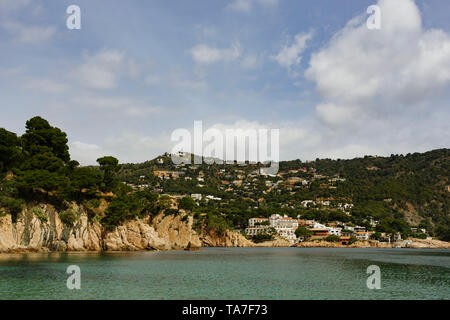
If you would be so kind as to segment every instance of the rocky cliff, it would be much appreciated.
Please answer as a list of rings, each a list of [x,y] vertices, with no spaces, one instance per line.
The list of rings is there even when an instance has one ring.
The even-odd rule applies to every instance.
[[[113,231],[105,231],[99,222],[89,220],[87,211],[84,207],[73,203],[70,209],[78,215],[76,221],[71,225],[63,223],[60,214],[53,206],[46,204],[28,207],[21,212],[14,222],[11,215],[0,216],[0,252],[66,251],[125,251],[148,250],[164,250],[181,249],[189,247],[214,246],[223,246],[232,247],[249,246],[253,244],[240,234],[229,231],[220,236],[213,233],[204,233],[198,234],[193,227],[193,217],[182,211],[179,215],[165,215],[161,213],[153,217],[131,220],[119,226]]]

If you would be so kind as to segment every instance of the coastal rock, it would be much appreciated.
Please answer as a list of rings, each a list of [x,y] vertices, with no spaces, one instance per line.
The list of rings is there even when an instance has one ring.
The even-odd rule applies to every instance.
[[[125,223],[124,225],[119,226],[112,232],[106,233],[103,242],[104,249],[108,251],[125,251],[148,250],[167,250],[171,249],[171,245],[163,240],[155,230],[155,229],[146,223],[145,220],[137,219]]]
[[[0,217],[0,252],[7,252],[7,251],[16,249],[17,246],[16,241],[13,230],[14,228],[11,215],[5,215],[7,216]]]
[[[173,249],[180,249],[187,248],[189,244],[194,247],[201,247],[202,243],[197,232],[193,228],[193,217],[186,214],[182,209],[178,215],[169,215],[167,216],[162,212],[153,219],[152,224],[161,239]]]
[[[228,230],[220,233],[203,229],[197,232],[194,227],[194,219],[183,210],[179,210],[178,215],[168,215],[161,213],[156,216],[130,220],[117,227],[112,231],[104,230],[101,224],[94,219],[89,219],[87,210],[81,205],[72,202],[69,206],[77,215],[77,221],[71,226],[62,223],[58,210],[50,204],[43,204],[27,207],[14,218],[8,214],[0,217],[0,252],[13,252],[80,251],[125,251],[148,250],[175,250],[205,246],[213,247],[290,247],[293,243],[278,237],[272,241],[256,244],[246,238],[238,232]],[[367,241],[358,241],[349,246],[322,240],[316,241],[300,242],[295,246],[302,247],[315,247],[336,248],[340,247],[363,248],[389,248],[396,247],[419,248],[435,248],[450,249],[450,243],[437,240],[410,239],[396,243],[388,243],[371,240]]]
[[[18,214],[14,223],[11,215],[0,216],[0,252],[30,252],[53,251],[122,251],[183,249],[189,247],[199,247],[203,244],[197,232],[193,230],[193,217],[188,215],[182,209],[177,216],[160,214],[153,218],[136,219],[128,221],[111,231],[104,230],[100,223],[96,221],[89,221],[87,210],[82,206],[72,203],[69,208],[77,214],[77,219],[73,226],[66,225],[61,221],[59,212],[51,205],[45,204],[28,207]],[[239,242],[230,237],[227,243],[235,244]]]
[[[202,232],[202,241],[204,246],[215,247],[251,247],[256,245],[241,234],[237,232],[227,230],[226,232],[220,235],[213,231],[209,232]]]
[[[402,247],[415,248],[423,248],[444,249],[450,249],[450,242],[448,242],[432,239],[418,239],[412,238],[414,239],[407,239],[411,241],[412,242],[405,241],[402,243]]]
[[[278,236],[275,236],[274,240],[265,242],[259,243],[254,244],[254,246],[261,247],[290,247],[294,245],[293,242],[290,241],[285,239]]]
[[[358,241],[350,245],[346,245],[335,242],[330,242],[323,240],[318,240],[314,241],[307,241],[298,243],[296,247],[307,247],[330,248],[390,248],[394,246],[391,244],[371,240],[367,241]]]

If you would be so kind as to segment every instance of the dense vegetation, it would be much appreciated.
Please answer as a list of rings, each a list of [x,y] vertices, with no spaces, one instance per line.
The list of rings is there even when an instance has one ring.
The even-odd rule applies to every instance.
[[[71,201],[85,204],[87,208],[95,209],[99,207],[101,199],[105,199],[109,204],[104,216],[98,217],[91,214],[90,218],[97,218],[107,228],[111,229],[127,219],[138,216],[142,216],[157,211],[157,205],[158,195],[147,190],[135,192],[129,187],[118,181],[116,174],[120,167],[118,160],[112,157],[104,157],[97,160],[99,166],[95,168],[80,167],[78,162],[70,159],[69,151],[66,134],[59,129],[51,126],[46,120],[39,117],[35,117],[26,122],[26,132],[21,137],[0,127],[0,208],[15,217],[24,207],[28,203],[48,202],[60,208],[60,219],[67,225],[73,225],[77,220],[78,214],[69,208]],[[36,211],[38,217],[43,215]]]
[[[252,216],[267,217],[274,213],[323,222],[339,221],[365,226],[370,229],[369,219],[380,221],[374,231],[391,233],[398,232],[411,236],[411,225],[427,229],[428,233],[445,240],[450,240],[450,194],[449,185],[450,149],[436,150],[421,154],[393,155],[389,157],[367,157],[348,160],[319,159],[309,162],[303,162],[299,160],[280,162],[280,172],[285,173],[283,180],[293,176],[307,179],[311,182],[306,185],[297,182],[291,189],[267,187],[267,182],[275,183],[281,178],[256,175],[249,178],[237,178],[241,175],[250,177],[252,172],[259,169],[259,165],[201,165],[184,167],[184,176],[189,178],[161,180],[152,174],[154,169],[181,170],[169,161],[168,155],[162,156],[164,163],[157,163],[156,159],[140,164],[120,164],[114,157],[104,157],[97,160],[98,166],[80,167],[78,162],[70,159],[67,136],[63,131],[50,125],[45,119],[34,117],[26,122],[26,131],[21,137],[0,127],[0,216],[9,213],[15,217],[27,203],[47,202],[59,207],[65,223],[70,225],[76,222],[76,214],[70,211],[69,204],[73,201],[84,204],[91,209],[90,218],[96,219],[110,230],[127,219],[149,215],[163,210],[177,215],[178,210],[171,208],[171,199],[159,194],[190,195],[194,193],[222,198],[222,201],[208,201],[202,200],[197,203],[187,196],[180,199],[178,208],[193,213],[197,227],[222,233],[229,229],[244,229]],[[310,208],[301,205],[302,200],[330,198],[353,203],[350,215],[340,210],[323,207]],[[327,187],[330,176],[340,178],[331,188]],[[101,201],[107,204],[103,215],[97,216]],[[243,186],[232,186],[236,178],[244,181]],[[196,180],[201,172],[203,178],[201,184]],[[322,177],[310,178],[319,173]],[[247,181],[251,186],[251,190],[246,187]],[[298,173],[289,173],[301,169]],[[135,188],[144,184],[144,188]]]
[[[426,229],[428,234],[450,241],[450,196],[449,185],[450,149],[440,149],[421,154],[393,155],[389,157],[374,157],[370,156],[349,160],[333,160],[327,159],[304,162],[297,160],[280,162],[280,168],[284,181],[291,176],[303,178],[310,181],[308,185],[295,184],[292,189],[287,189],[280,185],[279,189],[269,188],[264,184],[268,181],[274,182],[282,178],[257,176],[243,179],[244,183],[251,183],[251,188],[233,186],[232,191],[226,190],[239,175],[249,176],[259,167],[254,165],[241,166],[237,165],[204,165],[176,167],[163,155],[164,164],[159,164],[154,160],[141,164],[124,164],[118,174],[122,181],[136,185],[146,184],[165,193],[181,195],[195,193],[220,197],[223,201],[200,202],[200,206],[196,210],[220,216],[236,229],[245,229],[250,217],[268,217],[272,214],[281,214],[325,223],[337,221],[364,226],[368,229],[378,232],[394,233],[399,232],[406,236],[425,237],[422,233],[411,232],[411,226]],[[328,199],[337,199],[333,202],[352,203],[351,215],[335,208],[321,207],[311,208],[300,205],[303,200]],[[186,179],[157,179],[152,173],[154,169],[177,170],[184,170]],[[375,229],[370,224],[371,218],[379,222]],[[196,179],[201,171],[203,175],[203,180],[200,184]],[[330,178],[337,178],[336,182],[330,183]],[[290,170],[298,170],[303,170],[290,174]],[[222,174],[223,167],[227,171]],[[224,182],[230,185],[223,186]]]

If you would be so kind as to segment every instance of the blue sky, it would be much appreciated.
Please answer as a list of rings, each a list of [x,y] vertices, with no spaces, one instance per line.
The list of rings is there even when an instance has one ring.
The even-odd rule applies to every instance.
[[[429,150],[449,146],[450,46],[450,2],[442,0],[415,1],[411,0],[341,0],[297,1],[282,0],[110,1],[66,1],[0,0],[0,104],[3,116],[0,120],[0,126],[22,134],[25,121],[36,114],[42,116],[68,133],[72,157],[85,164],[92,164],[99,155],[112,154],[124,162],[143,161],[171,149],[170,134],[176,128],[192,128],[194,120],[202,120],[205,126],[221,128],[280,128],[281,159],[348,158],[370,154],[385,155]],[[365,28],[367,6],[377,3],[381,6],[383,21],[382,30],[370,31]],[[67,17],[66,8],[74,3],[81,8],[82,30],[68,30],[65,25]]]

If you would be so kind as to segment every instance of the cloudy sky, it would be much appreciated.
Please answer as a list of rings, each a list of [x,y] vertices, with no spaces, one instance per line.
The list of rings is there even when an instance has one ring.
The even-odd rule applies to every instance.
[[[0,0],[0,127],[22,134],[26,120],[38,114],[68,133],[71,156],[84,164],[92,164],[99,155],[114,155],[124,162],[142,162],[172,149],[171,134],[177,128],[193,129],[194,120],[202,120],[205,128],[280,128],[280,159],[350,158],[367,154],[382,155],[426,151],[449,146],[450,92],[450,0],[322,0],[308,1],[286,0],[182,0],[158,1],[80,0],[74,1]],[[382,12],[381,30],[370,30],[366,27],[367,7],[378,3]],[[81,7],[81,30],[68,30],[66,9],[71,3]]]

